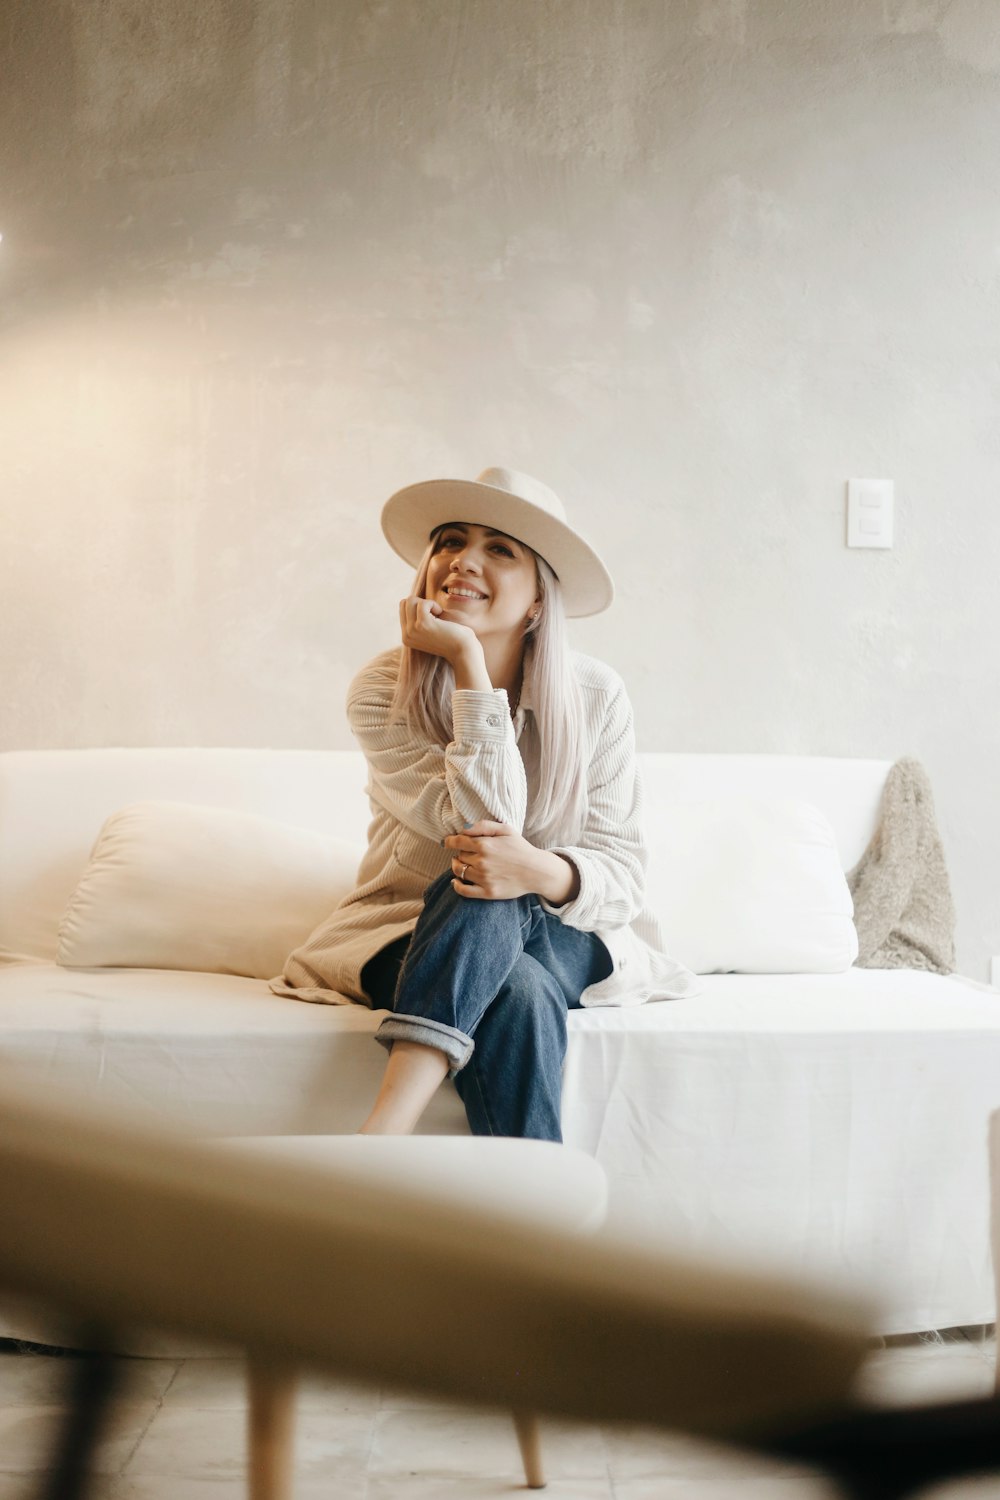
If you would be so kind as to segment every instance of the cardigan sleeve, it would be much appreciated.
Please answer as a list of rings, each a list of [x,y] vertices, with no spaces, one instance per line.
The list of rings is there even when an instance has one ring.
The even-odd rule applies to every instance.
[[[526,776],[510,717],[505,691],[456,690],[452,696],[453,738],[446,748],[416,735],[406,724],[388,722],[398,668],[398,655],[392,652],[372,662],[357,675],[348,692],[347,710],[350,726],[368,762],[370,797],[400,822],[423,837],[438,840],[484,818],[509,823],[519,831],[523,828],[527,801]]]
[[[642,826],[642,785],[636,758],[633,711],[624,686],[620,682],[606,709],[588,776],[588,813],[578,845],[553,847],[550,851],[568,859],[578,871],[581,886],[576,897],[558,908],[541,899],[542,907],[569,926],[588,931],[622,928],[632,922],[644,906],[645,874],[648,857]]]

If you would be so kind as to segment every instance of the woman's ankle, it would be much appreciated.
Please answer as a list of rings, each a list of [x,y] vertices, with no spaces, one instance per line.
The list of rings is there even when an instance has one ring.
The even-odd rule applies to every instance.
[[[373,1113],[358,1130],[356,1134],[369,1135],[411,1135],[416,1122],[408,1126],[380,1112],[377,1114]]]
[[[436,1048],[416,1043],[395,1041],[391,1049],[377,1098],[368,1117],[358,1132],[362,1134],[380,1134],[403,1135],[411,1134],[431,1099],[449,1072],[449,1059]]]

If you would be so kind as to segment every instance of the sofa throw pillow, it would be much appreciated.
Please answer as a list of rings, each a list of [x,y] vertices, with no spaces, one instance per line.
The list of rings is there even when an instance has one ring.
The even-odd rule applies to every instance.
[[[353,888],[362,851],[357,845],[240,811],[182,803],[145,801],[124,807],[106,819],[81,878],[60,922],[57,962],[66,967],[141,967],[226,973],[266,979],[281,971],[285,959]]]
[[[852,901],[830,824],[821,810],[809,804],[780,799],[763,801],[731,798],[658,807],[656,824],[663,836],[651,850],[647,881],[649,903],[661,921],[672,955],[697,973],[834,973],[850,969],[858,951]]]

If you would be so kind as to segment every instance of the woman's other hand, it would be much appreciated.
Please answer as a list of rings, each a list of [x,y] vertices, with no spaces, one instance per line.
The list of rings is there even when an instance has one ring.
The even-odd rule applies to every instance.
[[[561,856],[536,848],[510,825],[482,819],[459,834],[448,836],[442,843],[452,853],[453,887],[459,895],[475,899],[514,899],[527,894],[538,894],[555,906],[563,904],[579,893],[579,878],[575,866]]]

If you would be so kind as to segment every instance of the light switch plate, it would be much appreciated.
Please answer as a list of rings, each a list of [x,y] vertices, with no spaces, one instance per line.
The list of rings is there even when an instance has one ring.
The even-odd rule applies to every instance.
[[[894,522],[894,481],[881,479],[852,479],[848,481],[847,547],[872,548],[891,548],[893,544]]]

